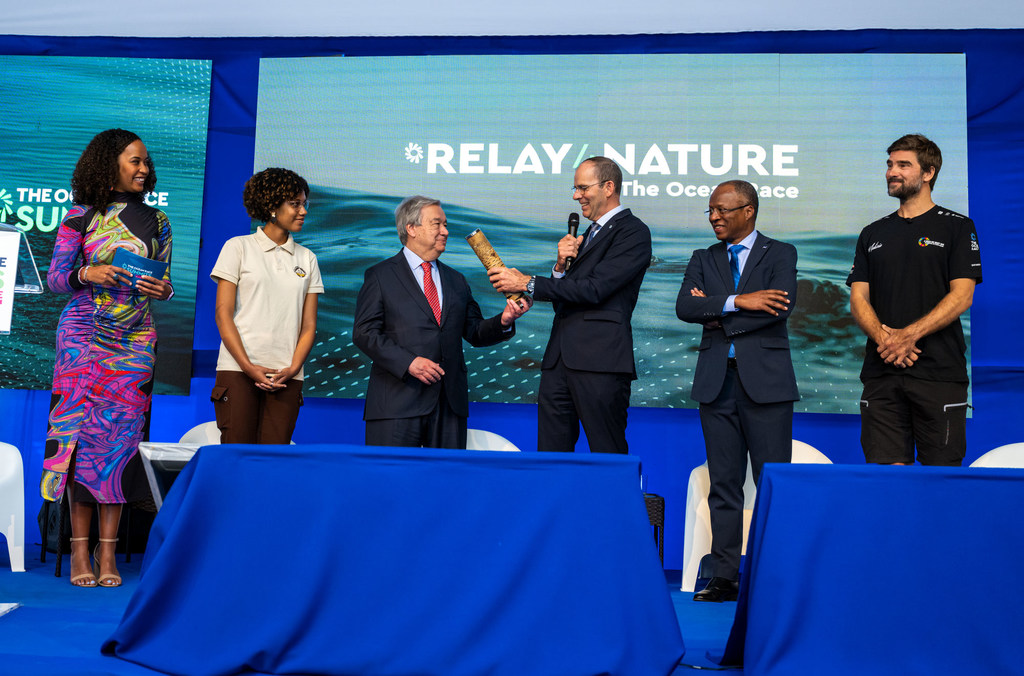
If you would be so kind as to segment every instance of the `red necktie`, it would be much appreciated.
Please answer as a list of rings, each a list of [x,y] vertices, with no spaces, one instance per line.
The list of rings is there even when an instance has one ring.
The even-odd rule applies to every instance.
[[[441,309],[437,291],[431,272],[431,264],[428,262],[422,262],[423,274],[423,284],[425,295],[437,322],[440,326]]]

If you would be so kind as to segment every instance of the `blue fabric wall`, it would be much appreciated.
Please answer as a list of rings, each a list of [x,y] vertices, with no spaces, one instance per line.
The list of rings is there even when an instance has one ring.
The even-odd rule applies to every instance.
[[[969,421],[967,462],[1001,444],[1024,440],[1018,426],[1024,382],[1024,330],[1015,306],[1024,295],[1021,259],[1024,248],[1024,124],[1024,30],[910,31],[866,30],[680,35],[525,37],[143,39],[139,38],[0,36],[0,54],[212,59],[213,67],[200,271],[210,270],[225,239],[238,234],[237,225],[249,223],[237,196],[253,165],[259,58],[268,57],[516,53],[865,53],[966,53],[967,83],[970,214],[977,224],[983,254],[984,282],[978,289],[972,311],[973,419]],[[696,410],[632,409],[629,421],[629,443],[643,462],[649,490],[667,497],[665,567],[680,568],[686,480],[691,469],[705,460]],[[214,417],[208,398],[219,338],[213,320],[214,284],[198,284],[193,371],[192,395],[154,399],[151,439],[176,440],[189,426]],[[39,506],[37,479],[41,470],[49,393],[0,390],[0,438],[21,448],[25,458],[27,509],[33,515]],[[295,441],[362,443],[361,400],[307,399]],[[858,416],[801,414],[796,417],[794,436],[816,447],[837,462],[861,463]],[[515,404],[474,404],[471,413],[471,426],[499,432],[523,448],[536,447],[536,406]],[[567,73],[566,86],[577,86],[576,77]]]

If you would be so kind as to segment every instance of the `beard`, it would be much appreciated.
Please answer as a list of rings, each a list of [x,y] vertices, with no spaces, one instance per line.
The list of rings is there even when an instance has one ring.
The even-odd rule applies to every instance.
[[[887,184],[889,196],[898,198],[903,202],[919,194],[923,186],[923,181],[919,180],[915,182],[908,182],[903,180],[898,182],[891,182]]]

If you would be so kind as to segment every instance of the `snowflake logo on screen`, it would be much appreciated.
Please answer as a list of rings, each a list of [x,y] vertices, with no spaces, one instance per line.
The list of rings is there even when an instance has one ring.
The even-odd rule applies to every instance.
[[[418,144],[411,141],[404,149],[405,157],[410,163],[418,164],[423,159],[424,155],[422,147]]]
[[[6,222],[8,215],[13,214],[13,201],[11,196],[6,189],[0,189],[0,222]]]

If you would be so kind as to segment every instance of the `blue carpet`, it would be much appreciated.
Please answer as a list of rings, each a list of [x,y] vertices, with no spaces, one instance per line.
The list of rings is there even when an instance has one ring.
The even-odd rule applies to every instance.
[[[115,629],[139,580],[142,555],[133,555],[132,563],[125,563],[123,555],[118,557],[118,566],[125,583],[119,588],[74,588],[68,582],[69,559],[65,555],[62,579],[54,576],[54,555],[48,555],[46,565],[38,562],[38,547],[28,547],[25,573],[11,573],[5,546],[0,548],[0,603],[19,603],[19,607],[0,618],[0,674],[14,676],[153,676],[161,673],[119,659],[102,655],[99,647]],[[736,603],[714,604],[692,602],[692,593],[679,592],[680,580],[679,571],[666,571],[666,578],[686,646],[686,655],[671,676],[690,674],[697,670],[718,668],[706,658],[706,652],[721,652],[728,637],[736,607]]]
[[[38,547],[28,547],[25,573],[11,573],[5,547],[0,555],[0,603],[19,603],[19,607],[0,618],[0,673],[6,675],[75,676],[129,676],[152,675],[159,673],[100,653],[100,645],[115,629],[138,582],[142,555],[133,555],[132,563],[125,563],[123,555],[118,557],[118,567],[125,583],[119,588],[77,588],[70,585],[68,577],[69,557],[63,557],[63,578],[54,577],[55,555],[48,555],[46,565],[38,561]]]
[[[693,673],[697,670],[727,671],[733,674],[742,674],[742,669],[732,668],[725,669],[707,659],[707,653],[721,654],[724,650],[733,622],[737,605],[735,602],[721,603],[693,602],[693,593],[680,591],[681,571],[666,571],[666,579],[685,645],[685,653],[680,664],[671,676],[682,676]]]

